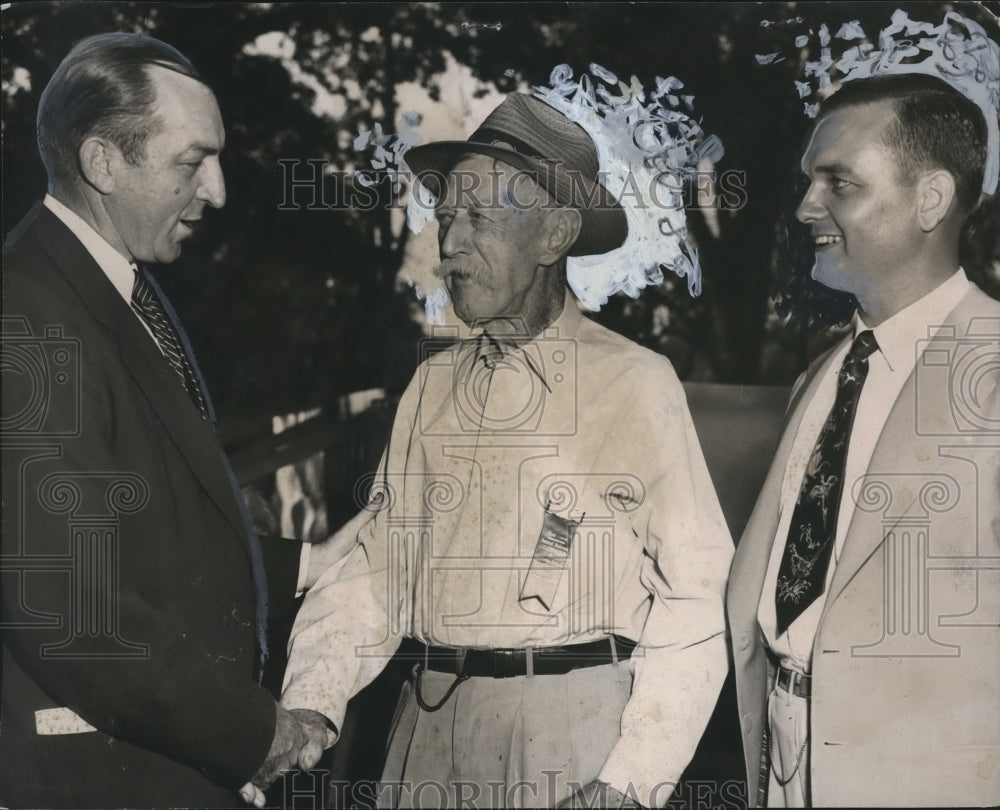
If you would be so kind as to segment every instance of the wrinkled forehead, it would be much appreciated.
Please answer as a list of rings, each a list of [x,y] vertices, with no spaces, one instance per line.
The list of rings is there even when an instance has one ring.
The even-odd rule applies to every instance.
[[[437,208],[445,207],[461,209],[470,207],[513,208],[521,209],[549,202],[549,196],[533,177],[531,172],[519,169],[493,156],[470,153],[459,156],[445,178],[443,190]]]

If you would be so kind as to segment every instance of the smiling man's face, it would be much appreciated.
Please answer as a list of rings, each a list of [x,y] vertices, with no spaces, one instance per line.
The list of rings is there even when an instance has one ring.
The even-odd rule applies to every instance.
[[[161,67],[149,67],[149,75],[157,94],[155,115],[158,123],[145,145],[144,156],[137,165],[130,164],[119,154],[116,160],[113,189],[104,202],[114,231],[110,240],[119,251],[139,262],[168,263],[180,256],[183,240],[190,236],[206,205],[220,209],[226,201],[225,186],[219,156],[224,144],[224,130],[218,105],[210,89],[196,80]]]
[[[885,130],[896,120],[891,102],[883,101],[839,109],[819,119],[802,160],[802,170],[811,185],[796,213],[799,220],[810,226],[816,253],[812,277],[829,288],[855,294],[864,309],[866,300],[880,300],[889,285],[905,284],[907,271],[920,260],[921,230],[917,221],[918,202],[913,184],[902,177],[892,150],[884,141]]]

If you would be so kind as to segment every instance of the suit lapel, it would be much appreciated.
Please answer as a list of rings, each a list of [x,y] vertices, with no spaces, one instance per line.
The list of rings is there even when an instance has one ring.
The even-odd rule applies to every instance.
[[[855,498],[855,507],[852,512],[841,555],[836,564],[828,594],[825,600],[824,615],[834,601],[873,553],[881,546],[886,536],[913,505],[912,501],[899,512],[895,522],[887,525],[881,510],[865,511],[858,508],[857,503],[861,498],[857,482],[850,491],[845,491],[843,496]],[[912,411],[914,399],[914,374],[911,373],[892,408],[876,444],[868,470],[860,485],[862,489],[871,481],[879,480],[879,472],[899,471],[901,458],[899,449],[907,447],[907,438],[912,443],[913,416],[903,412],[906,407]]]
[[[214,430],[201,416],[174,372],[153,341],[90,254],[61,221],[44,206],[39,205],[32,233],[36,247],[50,256],[67,281],[78,293],[92,315],[115,335],[123,361],[182,455],[209,495],[246,543],[246,530],[236,495],[227,475]]]
[[[877,482],[880,477],[901,473],[912,473],[922,468],[922,461],[917,456],[917,370],[916,366],[901,389],[878,438],[865,477],[864,482]],[[860,510],[855,503],[841,555],[837,563],[824,608],[824,617],[833,602],[899,523],[919,506],[917,493],[893,491],[893,499],[908,495],[909,503],[893,503],[894,521],[887,524],[882,509]],[[976,311],[976,302],[983,294],[974,286],[944,321],[945,329],[927,345],[932,348],[937,342],[946,353],[955,340],[955,335],[964,334],[969,321]],[[934,385],[921,387],[919,407],[928,413],[939,414],[950,410],[950,393],[947,386]],[[857,484],[850,493],[845,492],[844,497],[854,497]]]
[[[763,732],[766,725],[766,703],[769,684],[769,665],[757,620],[757,615],[767,568],[780,516],[781,494],[787,465],[795,436],[798,431],[807,404],[814,394],[820,370],[824,364],[822,359],[813,366],[793,393],[787,409],[785,425],[769,471],[743,535],[737,547],[728,587],[727,598],[733,654],[737,675],[737,689],[751,804],[763,804],[762,788],[766,787],[766,775],[760,771],[767,760],[762,750]]]
[[[821,372],[832,356],[835,348],[815,363],[803,382],[793,394],[788,407],[787,418],[771,467],[739,545],[740,571],[731,578],[731,588],[738,589],[734,596],[736,602],[741,603],[744,622],[756,628],[756,616],[773,543],[778,541],[775,536],[779,521],[782,491],[786,469],[793,444],[808,404],[814,396],[822,376]]]

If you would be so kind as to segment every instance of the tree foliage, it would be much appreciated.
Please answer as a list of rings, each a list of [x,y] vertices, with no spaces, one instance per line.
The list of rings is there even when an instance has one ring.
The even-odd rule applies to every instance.
[[[607,3],[178,4],[174,3],[17,3],[3,13],[4,229],[9,230],[44,190],[44,175],[34,147],[34,115],[40,92],[60,59],[80,36],[109,29],[143,32],[162,38],[190,56],[216,90],[228,131],[224,162],[230,200],[176,263],[158,274],[182,314],[232,440],[267,428],[267,416],[331,403],[346,392],[378,386],[397,391],[413,373],[420,331],[413,317],[416,301],[396,280],[408,234],[384,203],[393,196],[386,183],[376,189],[380,205],[361,207],[342,204],[359,193],[349,178],[359,160],[352,139],[377,123],[395,129],[398,85],[412,81],[438,98],[446,53],[503,92],[546,81],[553,66],[565,62],[579,70],[594,62],[649,83],[658,75],[682,78],[706,131],[721,136],[727,153],[717,169],[743,172],[747,202],[737,210],[689,211],[689,224],[704,268],[704,293],[691,301],[684,284],[667,282],[636,299],[617,297],[598,316],[601,322],[669,356],[683,378],[787,384],[802,367],[816,340],[804,329],[785,329],[769,301],[777,290],[814,303],[822,294],[807,278],[808,263],[793,216],[800,149],[808,127],[792,82],[801,66],[794,60],[759,68],[753,56],[789,47],[791,29],[858,19],[869,32],[879,29],[898,5],[920,19],[939,19],[946,3],[611,4]],[[1000,266],[1000,221],[996,204],[982,211],[967,246],[967,267],[996,294],[1000,282],[989,270]],[[293,176],[301,181],[323,166],[322,188],[289,185],[289,162],[298,161]],[[989,25],[989,14],[971,3],[959,10]]]

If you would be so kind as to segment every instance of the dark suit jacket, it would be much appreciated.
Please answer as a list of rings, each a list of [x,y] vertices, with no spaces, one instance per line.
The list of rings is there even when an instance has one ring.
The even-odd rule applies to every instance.
[[[811,800],[815,806],[918,806],[995,805],[1000,798],[1000,485],[1000,369],[996,344],[1000,336],[1000,304],[974,286],[944,321],[942,330],[928,344],[892,407],[865,474],[844,496],[855,499],[844,546],[831,582],[813,646],[810,733]],[[727,597],[751,805],[759,801],[768,776],[762,743],[767,702],[774,666],[757,624],[757,610],[778,521],[781,487],[793,440],[829,353],[812,364],[789,409],[788,422],[768,476],[734,557]]]
[[[275,722],[274,698],[256,680],[257,649],[249,533],[212,425],[203,420],[150,337],[84,247],[48,209],[38,205],[9,237],[4,253],[3,628],[3,687],[0,729],[0,803],[15,807],[236,807],[242,804],[234,790],[254,774],[269,749]],[[82,726],[74,715],[98,730],[64,734]]]

